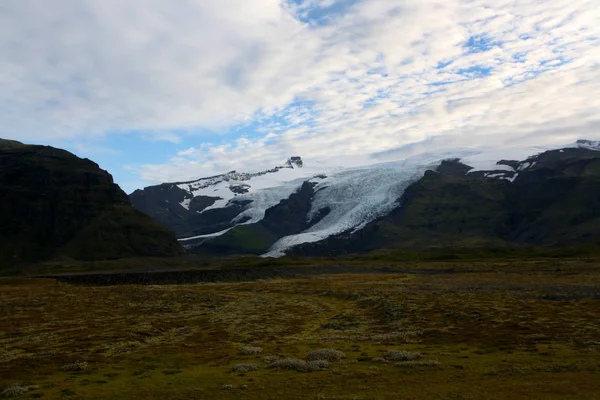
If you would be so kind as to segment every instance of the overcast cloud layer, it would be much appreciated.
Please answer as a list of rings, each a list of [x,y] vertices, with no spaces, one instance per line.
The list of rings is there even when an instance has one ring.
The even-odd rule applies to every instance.
[[[128,134],[139,152],[157,140],[177,144],[177,149],[157,160],[149,150],[146,159],[120,165],[114,174],[133,174],[126,185],[186,179],[234,169],[258,169],[280,163],[291,155],[319,158],[338,155],[361,161],[364,154],[392,155],[409,143],[420,149],[460,146],[554,145],[600,136],[600,7],[597,0],[340,0],[279,1],[275,0],[198,0],[176,1],[152,0],[7,0],[0,4],[0,136],[29,142],[61,144],[101,162],[124,152],[116,143]]]

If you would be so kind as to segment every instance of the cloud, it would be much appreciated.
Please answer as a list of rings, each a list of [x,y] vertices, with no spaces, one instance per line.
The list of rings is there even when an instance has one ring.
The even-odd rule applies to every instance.
[[[180,156],[188,156],[193,154],[196,153],[197,150],[194,148],[192,147],[188,148],[188,149],[177,152],[177,155]]]
[[[23,0],[0,5],[0,136],[32,141],[81,140],[127,134],[182,144],[182,150],[164,164],[149,163],[132,167],[146,183],[186,179],[233,169],[257,169],[279,163],[290,155],[318,158],[341,156],[361,160],[360,154],[389,152],[415,142],[434,146],[559,144],[584,136],[599,137],[600,81],[600,11],[595,0],[394,0],[317,0],[299,1],[259,0],[185,1],[133,0],[127,1]]]

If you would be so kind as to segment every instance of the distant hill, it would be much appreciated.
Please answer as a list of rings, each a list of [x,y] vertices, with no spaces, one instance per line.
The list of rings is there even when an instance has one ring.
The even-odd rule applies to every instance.
[[[113,181],[112,176],[90,160],[79,158],[67,151],[47,146],[29,145],[14,141],[0,139],[0,267],[23,262],[35,262],[59,256],[65,256],[81,260],[98,260],[137,256],[177,256],[185,253],[172,233],[146,215],[133,208],[127,196]]]
[[[421,155],[405,160],[356,168],[320,170],[295,157],[296,162],[261,173],[247,174],[234,172],[188,182],[167,183],[134,192],[131,196],[134,205],[168,226],[192,252],[203,254],[332,255],[363,252],[386,248],[411,248],[531,245],[535,246],[574,245],[600,241],[600,141],[581,140],[567,148],[545,151],[520,160],[484,159],[495,156],[468,148]],[[480,157],[469,161],[473,153]]]

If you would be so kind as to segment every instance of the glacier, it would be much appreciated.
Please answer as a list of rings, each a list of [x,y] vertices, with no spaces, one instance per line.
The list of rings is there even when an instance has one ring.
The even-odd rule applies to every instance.
[[[505,179],[512,182],[520,170],[532,167],[536,163],[524,163],[516,170],[507,165],[497,165],[500,159],[516,160],[523,159],[553,148],[537,146],[513,148],[459,148],[424,153],[401,160],[356,167],[342,167],[329,165],[325,162],[306,162],[300,167],[279,167],[266,173],[246,174],[230,173],[180,185],[195,196],[202,195],[222,198],[203,211],[226,206],[231,201],[248,201],[248,205],[231,222],[237,225],[255,223],[264,218],[265,211],[296,192],[307,181],[313,183],[314,194],[307,217],[308,223],[326,207],[330,212],[305,231],[280,238],[263,256],[268,257],[284,256],[288,250],[297,245],[321,241],[333,235],[356,231],[395,208],[406,188],[423,176],[427,170],[435,170],[443,160],[456,159],[474,168],[468,172],[485,171],[498,171],[485,176],[491,178]],[[600,142],[578,141],[572,147],[583,147],[596,150],[600,149]],[[246,193],[234,193],[230,188],[236,185],[242,185]],[[212,233],[201,237],[215,237],[229,230]],[[505,176],[502,171],[513,172],[512,176]],[[181,241],[194,238],[182,238]]]
[[[333,235],[348,231],[356,231],[375,219],[385,214],[395,208],[398,200],[409,185],[422,177],[427,169],[435,168],[433,164],[414,164],[407,161],[401,161],[344,171],[327,177],[323,179],[310,180],[318,184],[314,187],[316,191],[308,216],[309,221],[313,219],[321,209],[327,207],[331,210],[323,219],[302,233],[284,237],[275,243],[264,256],[269,257],[276,257],[284,255],[287,250],[299,244],[319,241]]]

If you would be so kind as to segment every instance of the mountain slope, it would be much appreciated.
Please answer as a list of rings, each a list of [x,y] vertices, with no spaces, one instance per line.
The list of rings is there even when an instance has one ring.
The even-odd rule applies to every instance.
[[[81,159],[67,151],[47,146],[25,145],[19,142],[0,140],[0,266],[21,262],[32,262],[62,255],[84,260],[116,258],[132,256],[173,256],[185,253],[172,234],[161,225],[132,207],[127,195],[114,183],[110,174],[88,159]]]
[[[428,171],[422,179],[410,186],[399,200],[398,205],[391,213],[369,224],[359,232],[336,235],[318,243],[300,245],[291,251],[296,254],[327,255],[373,250],[386,247],[421,248],[435,246],[503,246],[513,244],[548,245],[574,245],[586,242],[600,242],[600,152],[582,148],[567,148],[542,153],[524,161],[500,161],[514,166],[514,170],[479,171],[468,173],[469,167],[456,160],[444,162],[435,171]]]
[[[596,213],[600,188],[597,173],[600,143],[592,141],[579,141],[571,147],[543,152],[523,160],[502,160],[493,152],[471,149],[461,149],[417,155],[404,160],[355,168],[315,168],[305,164],[300,168],[278,168],[263,173],[251,174],[230,173],[181,184],[165,184],[137,191],[131,196],[143,199],[154,195],[157,208],[148,212],[155,216],[169,215],[167,225],[178,233],[181,243],[198,253],[221,254],[246,253],[279,256],[287,253],[327,255],[372,250],[388,246],[440,246],[454,243],[497,245],[523,243],[539,245],[572,243],[583,240],[597,240],[600,236]],[[172,217],[178,206],[191,214],[178,218]],[[516,154],[524,156],[540,151],[521,149]],[[174,205],[171,197],[180,191],[182,195]],[[202,202],[204,208],[193,209],[192,204]],[[181,223],[189,224],[188,230],[178,230]]]
[[[265,210],[278,204],[280,200],[287,198],[302,185],[303,181],[319,171],[311,168],[303,168],[303,163],[300,157],[291,157],[284,165],[256,173],[247,173],[232,171],[228,173],[186,182],[166,183],[134,191],[130,196],[132,204],[141,211],[146,213],[172,230],[179,237],[187,237],[211,234],[229,229],[238,224],[256,222],[263,218]]]

